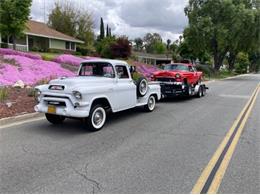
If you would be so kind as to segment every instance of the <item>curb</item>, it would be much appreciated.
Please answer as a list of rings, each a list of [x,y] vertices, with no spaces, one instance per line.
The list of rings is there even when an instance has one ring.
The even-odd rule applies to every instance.
[[[43,117],[43,114],[42,113],[38,113],[34,112],[36,113],[32,113],[21,115],[10,117],[0,119],[0,127],[11,124],[17,122],[21,122],[34,118],[38,118]]]

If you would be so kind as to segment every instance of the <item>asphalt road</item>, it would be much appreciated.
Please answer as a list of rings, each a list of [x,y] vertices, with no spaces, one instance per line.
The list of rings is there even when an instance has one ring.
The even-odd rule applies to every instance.
[[[190,193],[201,174],[228,131],[249,99],[260,80],[260,74],[209,83],[210,90],[206,97],[200,99],[194,98],[189,99],[165,100],[157,105],[156,110],[152,113],[144,113],[140,109],[136,109],[112,115],[103,130],[95,133],[88,132],[79,121],[68,120],[60,126],[53,126],[44,120],[26,123],[21,125],[0,129],[0,193],[7,193]],[[250,115],[220,186],[218,193],[260,193],[260,95],[259,95]]]

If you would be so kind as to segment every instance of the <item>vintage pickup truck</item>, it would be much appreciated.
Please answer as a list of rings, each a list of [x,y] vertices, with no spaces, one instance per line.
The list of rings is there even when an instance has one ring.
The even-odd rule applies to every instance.
[[[49,84],[37,86],[35,88],[36,99],[38,103],[35,107],[35,111],[45,113],[46,118],[50,123],[57,124],[62,123],[67,118],[76,118],[83,119],[91,130],[96,131],[102,129],[106,121],[108,112],[112,111],[113,113],[140,106],[144,106],[145,110],[150,112],[154,110],[156,103],[161,97],[160,85],[156,83],[149,83],[145,78],[141,78],[137,81],[134,81],[131,74],[134,70],[134,68],[129,66],[126,62],[117,60],[112,60],[98,59],[85,61],[81,64],[77,76],[69,78],[61,78],[49,81]]]
[[[174,64],[169,64],[164,66],[162,70],[155,72],[152,76],[152,80],[160,82],[162,95],[164,97],[186,96],[192,96],[196,95],[197,97],[201,97],[205,95],[207,87],[202,82],[203,73],[196,70],[195,66],[191,64],[181,63],[172,63]]]

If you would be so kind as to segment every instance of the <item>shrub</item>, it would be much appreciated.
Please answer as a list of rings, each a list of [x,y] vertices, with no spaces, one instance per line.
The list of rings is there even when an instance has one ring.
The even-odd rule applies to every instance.
[[[235,65],[235,72],[236,72],[240,74],[246,73],[247,71],[247,69],[250,64],[248,56],[249,55],[242,52],[240,52],[237,57]]]
[[[3,87],[5,88],[0,88],[0,102],[4,102],[7,98],[8,96],[8,92],[7,88]]]
[[[116,41],[116,42],[111,44],[110,48],[111,52],[113,58],[119,58],[126,59],[131,56],[131,45],[128,39],[129,38],[122,36],[124,37],[119,37]]]
[[[53,61],[55,59],[56,55],[44,54],[42,54],[42,59],[46,61]]]
[[[115,37],[107,37],[103,39],[97,43],[96,48],[97,51],[100,56],[106,58],[113,58],[113,56],[110,48],[112,44],[114,44],[116,41]]]

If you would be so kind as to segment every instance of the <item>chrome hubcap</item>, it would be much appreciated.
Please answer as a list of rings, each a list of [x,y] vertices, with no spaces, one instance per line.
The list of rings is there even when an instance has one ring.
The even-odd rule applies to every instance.
[[[154,109],[155,104],[155,100],[153,96],[152,95],[149,99],[148,104],[149,109],[152,110]]]
[[[147,87],[145,82],[142,82],[140,86],[140,89],[141,93],[145,93],[146,89],[146,87]]]
[[[92,116],[92,123],[94,127],[98,129],[102,127],[103,126],[105,122],[106,116],[105,110],[101,107],[99,108],[97,108],[94,112]]]

